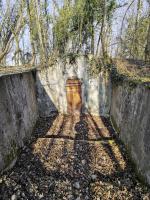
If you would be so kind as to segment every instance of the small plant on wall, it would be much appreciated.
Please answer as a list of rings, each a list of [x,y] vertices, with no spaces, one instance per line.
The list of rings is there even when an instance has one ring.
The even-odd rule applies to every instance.
[[[88,60],[89,64],[88,72],[90,77],[98,77],[100,72],[102,71],[105,72],[110,70],[112,65],[111,63],[111,59],[110,61],[109,59],[105,65],[100,57],[88,56]]]
[[[77,59],[80,55],[79,54],[70,52],[70,53],[63,54],[61,57],[63,62],[66,63],[68,60],[69,64],[71,64],[72,65],[77,63]]]

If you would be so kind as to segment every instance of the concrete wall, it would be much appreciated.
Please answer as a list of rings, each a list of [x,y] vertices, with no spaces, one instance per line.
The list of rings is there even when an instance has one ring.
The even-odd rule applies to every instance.
[[[23,146],[25,140],[29,138],[32,132],[34,126],[37,119],[38,113],[36,97],[35,88],[35,81],[32,72],[20,74],[15,75],[11,75],[0,77],[0,170],[8,168],[15,162],[17,155],[18,149]]]
[[[144,85],[140,84],[134,87],[127,82],[122,83],[122,85],[112,85],[108,73],[101,72],[97,78],[93,78],[89,76],[89,63],[86,57],[82,56],[77,58],[76,64],[63,63],[63,62],[59,60],[54,67],[50,67],[42,69],[36,71],[36,90],[35,87],[35,80],[32,72],[25,73],[21,74],[4,76],[0,77],[0,170],[10,167],[16,159],[18,149],[23,146],[25,140],[29,138],[38,116],[38,109],[41,116],[49,116],[54,111],[58,111],[63,113],[67,113],[66,87],[65,87],[67,79],[72,76],[77,76],[82,82],[82,90],[83,112],[89,112],[95,115],[101,115],[106,116],[110,113],[114,126],[118,131],[122,140],[126,145],[132,158],[135,162],[138,170],[146,179],[150,183],[150,89]]]
[[[102,72],[97,78],[93,78],[89,76],[89,64],[88,60],[85,56],[81,56],[76,59],[76,64],[63,63],[60,59],[53,67],[49,67],[44,69],[38,70],[37,75],[37,94],[38,99],[39,111],[41,116],[50,116],[51,112],[57,110],[62,113],[67,113],[66,87],[65,87],[67,79],[72,76],[77,76],[82,82],[82,92],[83,112],[89,111],[93,114],[98,115],[103,115],[105,116],[109,114],[110,106],[111,88],[110,79],[108,74]]]
[[[138,172],[144,176],[150,185],[150,89],[144,85],[140,84],[134,87],[129,85],[131,84],[126,82],[121,85],[117,86],[113,85],[112,90],[112,95],[111,110],[110,114],[111,114],[112,121],[115,127],[120,133],[120,137],[126,145],[131,156],[137,167]]]

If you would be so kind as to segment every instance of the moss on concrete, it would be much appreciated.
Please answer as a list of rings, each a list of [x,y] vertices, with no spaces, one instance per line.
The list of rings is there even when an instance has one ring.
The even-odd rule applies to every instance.
[[[111,115],[110,117],[111,123],[113,127],[117,133],[120,133],[120,128],[118,127],[116,122],[113,116]]]
[[[130,162],[130,164],[135,173],[136,178],[141,182],[141,184],[149,186],[148,185],[148,184],[146,180],[146,179],[141,171],[137,166],[136,162],[135,161],[132,157],[131,154],[132,156],[131,149],[130,145],[126,144],[121,140],[123,144],[126,148],[126,152],[128,159]]]
[[[7,153],[4,157],[4,161],[6,169],[12,162],[16,157],[18,153],[18,149],[16,144],[15,141],[12,140],[11,143],[11,150],[8,152],[10,153]]]

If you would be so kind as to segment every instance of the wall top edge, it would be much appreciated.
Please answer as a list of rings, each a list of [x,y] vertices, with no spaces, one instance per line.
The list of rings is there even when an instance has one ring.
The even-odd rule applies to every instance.
[[[6,67],[0,66],[0,77],[11,75],[20,74],[26,73],[37,69],[39,67],[35,66],[31,66],[33,67],[29,66],[30,67],[25,66],[17,66],[19,67],[13,66],[8,66]]]

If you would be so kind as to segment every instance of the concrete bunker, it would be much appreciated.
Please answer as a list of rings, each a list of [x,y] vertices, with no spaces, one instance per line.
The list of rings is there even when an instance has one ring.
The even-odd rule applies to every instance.
[[[65,64],[60,60],[58,60],[54,67],[40,68],[34,69],[34,73],[30,70],[23,72],[17,72],[17,74],[5,74],[0,77],[0,130],[1,139],[0,154],[0,171],[7,169],[12,166],[17,157],[18,150],[24,146],[25,141],[30,138],[34,126],[39,116],[45,118],[50,116],[55,112],[66,114],[70,112],[78,111],[84,113],[89,113],[96,116],[101,116],[110,117],[117,132],[119,132],[121,140],[125,143],[131,157],[136,164],[137,170],[145,179],[150,184],[150,145],[149,141],[150,119],[150,100],[149,83],[145,84],[139,83],[133,88],[130,82],[126,81],[119,85],[115,85],[111,80],[109,72],[101,71],[97,77],[91,77],[88,72],[89,64],[87,57],[81,56],[76,59],[76,64],[72,65]],[[75,89],[75,97],[70,95],[70,90]],[[70,71],[75,71],[76,79],[67,79],[75,74]],[[69,84],[72,84],[76,87],[70,88]]]

